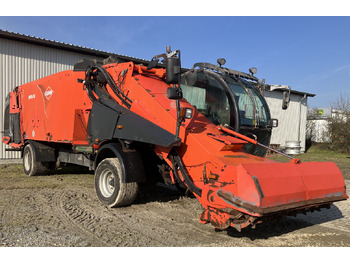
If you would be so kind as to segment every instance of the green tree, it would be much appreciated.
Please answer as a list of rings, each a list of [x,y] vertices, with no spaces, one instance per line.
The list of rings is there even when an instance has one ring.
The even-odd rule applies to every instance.
[[[328,133],[330,137],[331,141],[328,147],[332,150],[341,152],[346,153],[350,153],[350,99],[348,94],[341,94],[337,101],[332,104],[332,117],[328,121]]]

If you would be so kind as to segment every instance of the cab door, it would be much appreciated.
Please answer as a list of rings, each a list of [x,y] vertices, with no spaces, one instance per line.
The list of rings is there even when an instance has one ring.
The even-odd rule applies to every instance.
[[[212,122],[217,125],[221,124],[224,125],[226,124],[233,127],[238,131],[239,125],[238,127],[239,120],[237,117],[237,107],[235,101],[231,98],[233,97],[227,85],[220,76],[209,71],[202,71],[198,70],[193,72],[188,72],[183,75],[181,79],[181,86],[183,93],[183,97]]]

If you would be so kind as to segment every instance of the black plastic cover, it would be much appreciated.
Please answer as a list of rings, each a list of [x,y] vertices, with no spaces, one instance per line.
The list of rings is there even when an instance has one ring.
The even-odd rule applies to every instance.
[[[180,141],[175,135],[144,118],[116,103],[115,103],[112,108],[102,104],[98,101],[95,101],[91,110],[88,127],[89,125],[89,132],[93,142],[97,139],[102,140],[110,140],[114,138],[142,142],[167,147],[171,146],[171,145]]]
[[[89,60],[91,59],[84,59],[78,62],[74,65],[73,71],[83,71],[85,72],[88,67],[99,65],[102,65],[102,62],[98,61],[95,59]]]

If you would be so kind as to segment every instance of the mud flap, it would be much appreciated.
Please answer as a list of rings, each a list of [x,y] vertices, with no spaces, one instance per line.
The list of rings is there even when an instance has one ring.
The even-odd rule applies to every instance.
[[[123,149],[119,144],[115,143],[108,143],[103,146],[99,149],[98,154],[95,159],[94,166],[95,171],[100,162],[104,159],[108,157],[117,157],[121,163],[122,175],[121,173],[123,183],[136,182],[146,182],[146,176],[144,170],[144,166],[141,158],[139,154],[136,150]]]
[[[35,157],[34,161],[37,162],[56,162],[55,152],[53,148],[39,142],[33,141],[28,141],[33,147],[35,152],[34,157]]]

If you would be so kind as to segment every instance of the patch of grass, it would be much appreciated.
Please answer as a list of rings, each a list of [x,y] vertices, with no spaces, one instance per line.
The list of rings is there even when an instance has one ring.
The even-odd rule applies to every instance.
[[[307,153],[298,155],[293,155],[293,157],[301,159],[302,162],[309,162],[313,161],[320,162],[334,162],[338,167],[341,171],[345,179],[350,179],[350,155],[348,154],[341,153],[323,149],[318,145],[314,146],[312,146],[308,151]],[[268,157],[268,158],[281,162],[288,162],[291,160],[290,159],[281,155],[273,154],[275,155],[269,156]]]
[[[0,165],[0,171],[1,173],[18,172],[23,171],[23,165],[19,164],[4,164]]]
[[[54,188],[61,187],[61,188],[72,185],[93,188],[94,180],[93,174],[86,169],[77,167],[67,166],[69,167],[59,168],[58,170],[50,171],[47,175],[30,177],[26,175],[23,170],[23,166],[19,164],[5,164],[0,166],[0,189],[10,189],[33,188]]]

